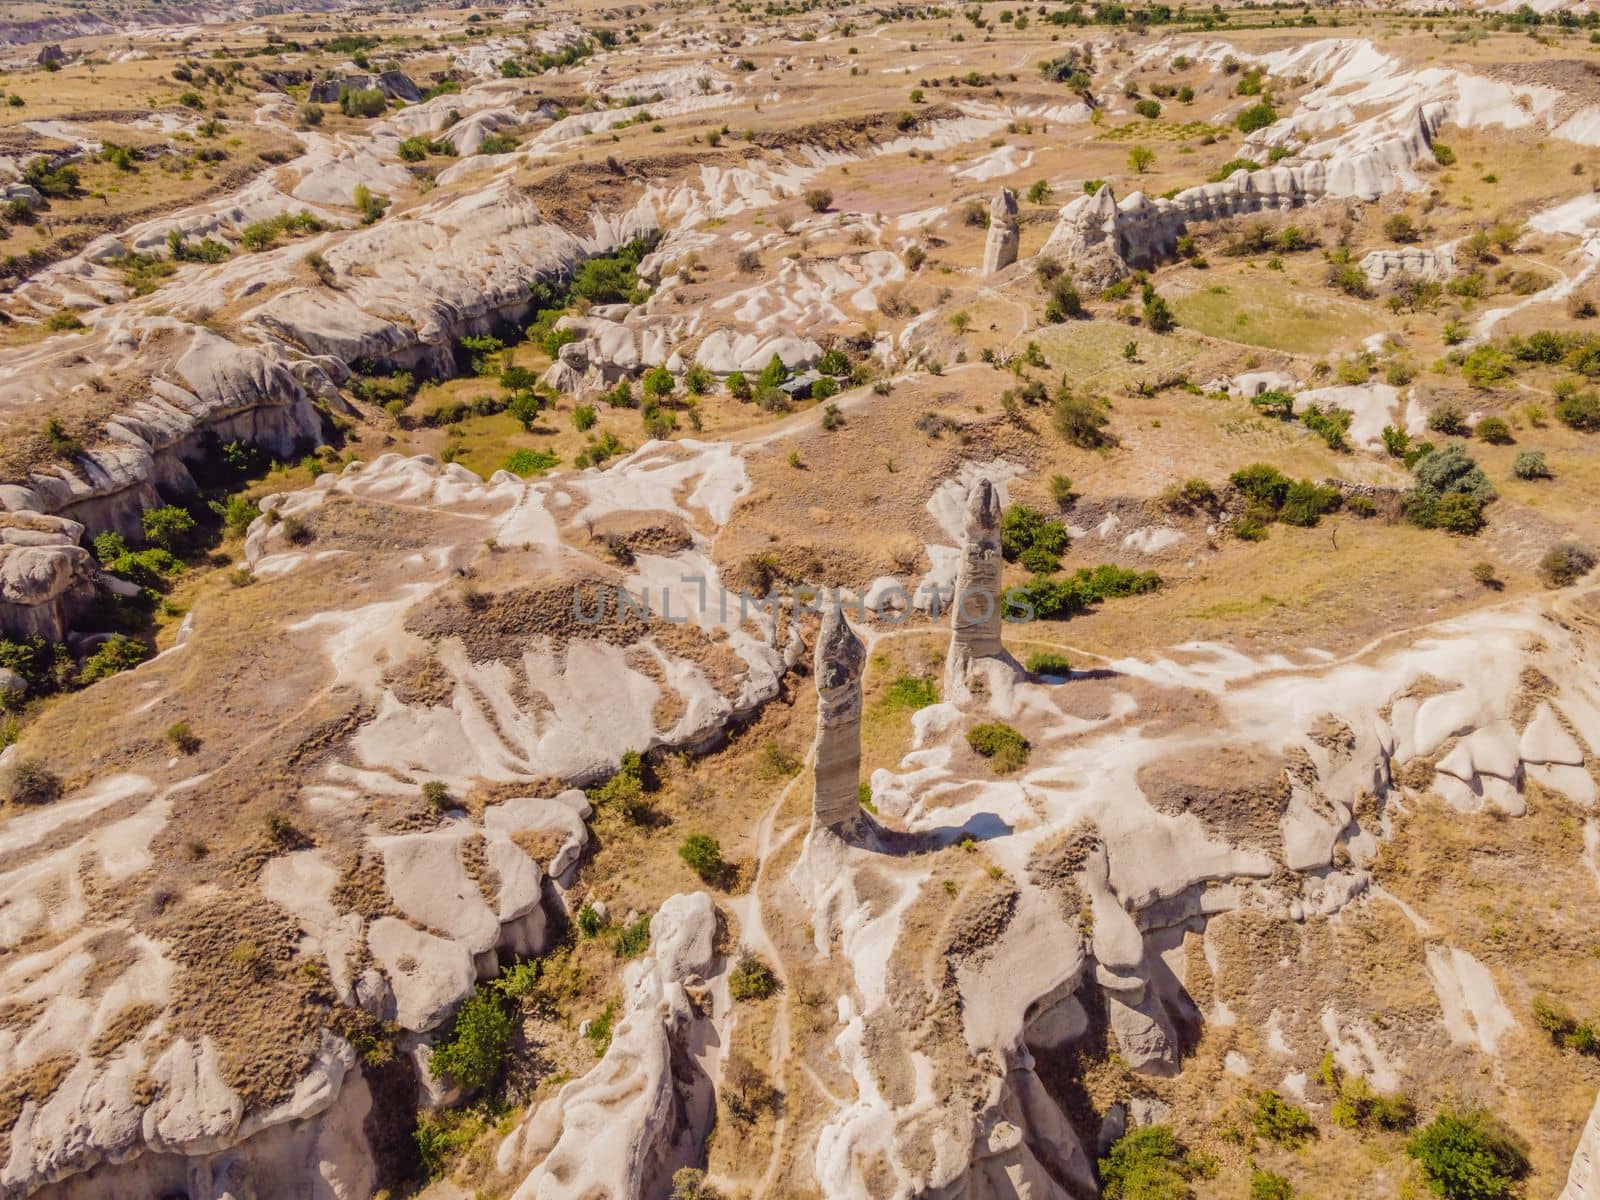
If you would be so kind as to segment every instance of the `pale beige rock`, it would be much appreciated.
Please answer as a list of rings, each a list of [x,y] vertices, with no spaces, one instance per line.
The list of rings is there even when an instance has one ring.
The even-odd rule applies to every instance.
[[[971,698],[968,676],[976,661],[1002,654],[1003,589],[1002,582],[1003,559],[1000,542],[1001,503],[998,491],[988,477],[980,478],[969,493],[962,518],[960,547],[951,612],[952,637],[946,667],[946,698],[960,704]]]
[[[1600,1096],[1597,1096],[1595,1104],[1584,1127],[1571,1162],[1566,1182],[1558,1200],[1600,1200]]]
[[[715,1108],[707,1077],[693,1066],[697,1040],[706,1032],[707,1022],[687,996],[684,984],[710,975],[715,965],[716,907],[704,892],[669,897],[651,920],[651,954],[628,967],[624,977],[624,1010],[603,1060],[586,1075],[564,1086],[510,1133],[497,1150],[496,1164],[500,1172],[521,1177],[512,1200],[621,1200],[667,1194],[672,1172],[697,1160]]]
[[[985,276],[994,275],[1016,261],[1019,243],[1018,206],[1016,195],[1010,188],[1002,188],[992,200],[989,211],[990,223],[986,237],[982,270]]]
[[[818,825],[844,830],[859,820],[860,724],[862,705],[861,677],[866,649],[849,625],[838,604],[828,606],[818,637],[814,671],[819,700],[814,757],[813,819]]]

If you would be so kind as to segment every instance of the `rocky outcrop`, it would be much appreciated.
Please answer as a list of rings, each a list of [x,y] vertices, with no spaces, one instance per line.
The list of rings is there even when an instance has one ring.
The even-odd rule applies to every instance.
[[[422,93],[411,79],[401,71],[386,71],[379,73],[360,73],[325,76],[312,84],[309,95],[311,102],[338,104],[344,91],[375,90],[382,92],[385,97],[392,100],[397,99],[407,103],[416,103],[422,99]]]
[[[666,1195],[673,1171],[703,1161],[704,1144],[716,1107],[711,1081],[697,1059],[712,1024],[711,999],[705,983],[720,969],[716,950],[717,912],[709,894],[699,893],[673,895],[650,920],[651,952],[625,971],[623,1013],[602,1061],[584,1076],[564,1086],[507,1136],[498,1149],[495,1164],[502,1174],[523,1177],[512,1200],[547,1200],[580,1196],[594,1200],[630,1200],[634,1197]]]
[[[72,520],[27,511],[7,512],[0,509],[0,636],[15,638],[42,637],[53,642],[63,641],[76,620],[84,615],[96,600],[98,572],[91,554],[79,544],[84,528]],[[7,503],[6,489],[0,488],[0,506]]]
[[[1600,1200],[1600,1096],[1596,1102],[1585,1125],[1572,1159],[1567,1180],[1558,1200]]]
[[[337,397],[336,385],[356,360],[439,375],[455,373],[454,346],[459,337],[528,315],[530,281],[569,274],[583,258],[655,232],[655,215],[645,206],[616,219],[596,217],[594,237],[584,238],[544,221],[532,199],[502,184],[430,205],[405,222],[385,222],[326,245],[326,261],[340,287],[287,288],[243,315],[241,338],[166,316],[116,316],[95,327],[70,354],[48,344],[0,381],[0,400],[39,405],[41,388],[67,397],[74,387],[102,382],[86,364],[114,363],[123,375],[149,380],[143,394],[112,413],[103,438],[70,462],[38,466],[21,479],[0,481],[0,511],[54,514],[78,523],[91,535],[110,529],[136,537],[144,510],[163,504],[162,493],[190,493],[195,487],[186,464],[202,458],[212,440],[250,443],[285,459],[322,439],[323,424],[314,400]],[[0,580],[0,620],[9,629],[64,632],[78,613],[68,602],[40,607],[69,593],[81,598],[86,555],[66,545],[35,545]],[[281,207],[282,196],[262,195],[260,211]]]
[[[1010,188],[1002,188],[992,200],[989,211],[990,221],[985,243],[982,273],[986,276],[993,275],[1016,261],[1019,242],[1018,207],[1016,195]]]
[[[1292,210],[1329,196],[1372,200],[1408,185],[1411,166],[1428,153],[1432,132],[1443,118],[1443,109],[1432,105],[1416,108],[1397,130],[1372,143],[1342,150],[1325,161],[1320,159],[1251,171],[1241,168],[1223,181],[1194,186],[1169,198],[1152,199],[1137,190],[1118,202],[1109,184],[1066,205],[1040,253],[1057,259],[1078,274],[1097,280],[1116,277],[1131,268],[1149,268],[1175,256],[1177,241],[1190,224]]]
[[[861,678],[866,649],[836,604],[827,607],[816,646],[814,672],[819,701],[814,756],[813,816],[815,824],[840,831],[849,829],[859,818],[862,692]]]
[[[113,1162],[31,1193],[38,1200],[120,1200],[127,1196],[254,1197],[302,1195],[318,1200],[357,1200],[372,1195],[378,1180],[364,1125],[373,1106],[373,1096],[360,1071],[351,1069],[354,1060],[347,1047],[344,1079],[320,1096],[321,1107],[256,1131],[247,1141],[211,1151],[185,1154],[168,1151],[146,1153],[127,1162]]]
[[[541,278],[568,277],[583,259],[658,232],[654,211],[642,204],[615,218],[595,217],[593,235],[585,238],[544,220],[535,201],[503,180],[493,185],[421,206],[404,221],[383,221],[330,244],[323,255],[337,287],[295,287],[277,293],[243,317],[246,328],[279,345],[284,352],[327,356],[346,364],[366,360],[384,369],[409,369],[444,378],[455,374],[454,345],[463,335],[490,332],[499,323],[525,320],[532,308],[529,284]]]
[[[1372,286],[1382,286],[1406,278],[1436,281],[1448,279],[1457,272],[1453,242],[1430,248],[1412,247],[1371,251],[1361,259],[1359,266]]]
[[[968,497],[963,517],[962,536],[951,615],[952,638],[946,665],[946,698],[959,703],[970,696],[969,671],[976,661],[1003,654],[1001,634],[1003,616],[1002,555],[1000,540],[1001,507],[999,493],[990,479],[980,478]]]

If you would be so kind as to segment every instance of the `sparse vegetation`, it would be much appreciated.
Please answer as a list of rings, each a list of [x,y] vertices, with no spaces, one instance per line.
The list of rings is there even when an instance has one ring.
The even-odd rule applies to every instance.
[[[780,986],[777,978],[770,967],[756,955],[747,952],[742,954],[729,975],[729,990],[734,999],[742,1001],[760,1001],[776,993]]]
[[[1573,542],[1560,542],[1550,547],[1540,560],[1538,570],[1541,579],[1547,587],[1565,587],[1573,583],[1593,569],[1597,561],[1595,553],[1587,547]]]
[[[969,730],[966,736],[968,744],[976,753],[989,760],[992,769],[998,774],[1010,774],[1026,765],[1031,747],[1027,739],[1013,727],[1002,722],[995,721],[980,724]]]

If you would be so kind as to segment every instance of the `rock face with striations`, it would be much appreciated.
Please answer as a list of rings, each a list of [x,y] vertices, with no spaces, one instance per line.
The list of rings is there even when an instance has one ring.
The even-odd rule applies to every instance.
[[[1001,651],[1002,590],[1001,577],[1003,562],[1000,541],[1001,506],[998,493],[990,479],[980,479],[970,494],[963,519],[961,555],[958,565],[952,613],[952,639],[949,662],[950,679],[955,680],[973,659],[998,655]]]
[[[861,678],[866,648],[847,623],[837,604],[826,610],[815,653],[815,677],[819,700],[818,723],[815,751],[814,818],[817,825],[841,830],[856,821],[859,815],[860,723],[862,708]]]
[[[74,620],[95,603],[97,571],[90,553],[78,544],[84,530],[80,524],[60,517],[25,511],[4,512],[5,498],[0,495],[0,636],[27,638],[37,635],[52,641],[63,641]]]
[[[1222,181],[1197,185],[1171,196],[1152,199],[1138,190],[1118,201],[1109,185],[1103,185],[1092,195],[1078,197],[1061,209],[1058,222],[1040,252],[1070,266],[1074,273],[1101,283],[1135,268],[1148,268],[1175,256],[1177,240],[1190,224],[1292,210],[1328,197],[1372,200],[1407,185],[1412,164],[1429,156],[1432,134],[1445,115],[1438,105],[1419,106],[1387,137],[1333,154],[1327,161],[1317,158],[1291,165],[1284,163],[1258,170],[1239,169]]]
[[[1567,1180],[1558,1200],[1600,1200],[1600,1096],[1585,1126],[1572,1159]]]
[[[697,1050],[711,1038],[708,1016],[694,999],[721,964],[716,951],[717,911],[708,893],[703,892],[671,896],[650,920],[651,954],[628,967],[624,975],[624,1011],[602,1060],[584,1076],[568,1083],[516,1126],[498,1148],[496,1164],[501,1173],[523,1176],[512,1200],[547,1200],[581,1196],[604,1200],[667,1194],[674,1171],[698,1162],[716,1110],[711,1082],[697,1060]]]
[[[1015,193],[1010,188],[1002,188],[996,195],[990,205],[990,221],[984,250],[983,275],[994,275],[1016,261],[1019,243],[1018,206]]]

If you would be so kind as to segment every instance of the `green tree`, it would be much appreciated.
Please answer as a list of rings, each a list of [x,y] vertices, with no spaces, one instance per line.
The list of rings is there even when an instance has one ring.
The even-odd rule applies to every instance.
[[[727,865],[722,855],[718,841],[708,834],[699,833],[688,836],[679,847],[679,858],[706,883],[713,883],[726,871]]]
[[[462,1087],[475,1090],[488,1088],[497,1083],[504,1068],[516,1026],[515,1020],[493,988],[480,984],[462,1004],[456,1015],[449,1032],[437,1042],[431,1053],[430,1068]]]
[[[756,388],[774,388],[780,386],[790,378],[789,370],[778,355],[774,354],[767,365],[760,373],[756,382]]]
[[[671,395],[675,388],[675,379],[665,366],[658,366],[646,372],[642,379],[641,388],[647,400],[660,400]]]
[[[1138,174],[1147,173],[1154,164],[1156,157],[1154,152],[1144,145],[1135,145],[1130,149],[1127,160],[1130,168]]]
[[[1273,124],[1278,118],[1278,114],[1270,102],[1264,100],[1243,110],[1236,116],[1234,124],[1240,132],[1248,134]]]
[[[1103,1196],[1108,1200],[1187,1200],[1191,1194],[1188,1182],[1194,1171],[1170,1127],[1165,1125],[1151,1125],[1130,1131],[1113,1144],[1105,1157],[1098,1162]]]
[[[1428,1188],[1446,1200],[1504,1200],[1517,1194],[1519,1181],[1532,1169],[1523,1138],[1486,1111],[1446,1108],[1411,1138],[1406,1147],[1408,1155],[1418,1163]]]
[[[145,538],[169,552],[175,552],[196,526],[194,518],[184,509],[169,505],[146,510],[142,513],[141,522]]]

